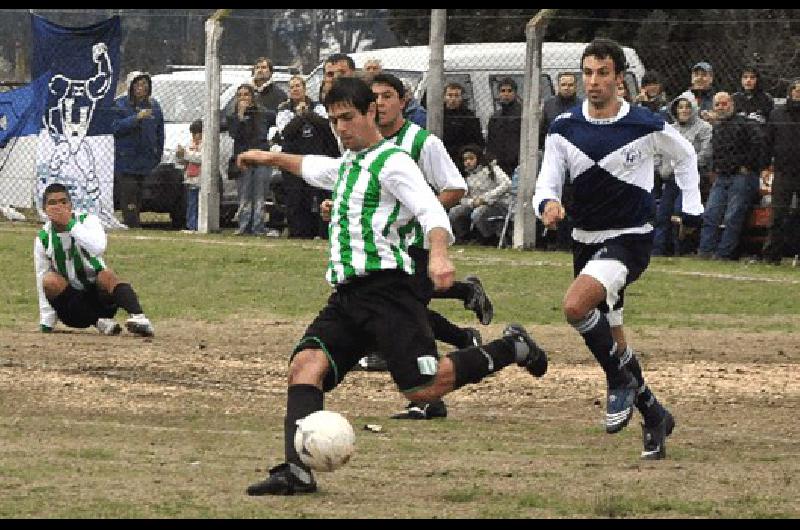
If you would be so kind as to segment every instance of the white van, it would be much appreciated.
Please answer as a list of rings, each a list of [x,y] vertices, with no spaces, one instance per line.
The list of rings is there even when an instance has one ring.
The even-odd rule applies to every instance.
[[[464,94],[466,105],[475,112],[480,119],[485,137],[489,118],[499,108],[498,81],[507,75],[517,82],[519,95],[523,95],[526,42],[506,43],[454,44],[444,46],[444,63],[445,83],[458,82],[466,89]],[[349,54],[359,70],[368,59],[380,59],[384,70],[412,83],[415,88],[415,98],[424,102],[430,52],[429,46],[408,46],[373,50]],[[543,99],[555,93],[554,89],[559,72],[573,72],[577,74],[579,95],[583,93],[582,79],[580,73],[580,57],[588,43],[549,43],[543,43],[540,93]],[[636,94],[645,69],[635,50],[626,46],[624,50],[629,67],[625,74],[625,80],[631,94]],[[322,80],[323,65],[319,65],[309,75],[307,86],[309,95],[317,94]]]
[[[182,181],[182,167],[176,163],[175,152],[177,145],[189,146],[191,138],[189,127],[192,121],[203,118],[206,88],[205,70],[203,66],[172,66],[173,72],[152,76],[152,94],[161,106],[165,124],[165,143],[161,163],[154,172],[152,193],[148,191],[147,182],[143,191],[143,202],[152,194],[148,210],[170,212],[173,227],[182,227],[185,211]],[[227,178],[228,161],[233,153],[233,141],[225,129],[224,115],[233,112],[234,96],[240,84],[252,82],[252,65],[223,65],[220,70],[220,127],[219,165],[222,185],[220,193],[220,225],[229,223],[238,206],[236,182]],[[285,67],[275,67],[272,78],[275,84],[288,94],[288,82],[291,76]]]

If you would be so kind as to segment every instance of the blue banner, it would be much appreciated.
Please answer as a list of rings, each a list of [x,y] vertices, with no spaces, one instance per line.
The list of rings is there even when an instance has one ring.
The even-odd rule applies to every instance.
[[[0,148],[4,148],[10,138],[38,134],[42,126],[42,118],[47,97],[50,72],[44,73],[27,86],[7,92],[0,93]]]
[[[50,182],[60,182],[69,188],[75,210],[97,213],[107,226],[119,226],[113,215],[113,189],[114,143],[112,128],[114,98],[119,74],[118,60],[121,37],[121,25],[119,16],[85,27],[66,27],[55,24],[35,15],[31,15],[33,40],[32,74],[35,78],[49,71],[48,95],[43,117],[45,130],[40,136],[37,151],[37,200],[41,201],[41,192]]]

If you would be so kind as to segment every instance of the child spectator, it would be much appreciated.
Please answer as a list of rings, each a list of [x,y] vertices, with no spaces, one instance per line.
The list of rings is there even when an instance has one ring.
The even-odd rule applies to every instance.
[[[186,232],[193,232],[197,231],[198,225],[198,207],[200,184],[200,174],[202,154],[202,120],[198,119],[190,123],[190,131],[192,139],[190,145],[185,148],[179,144],[176,149],[176,157],[185,164],[184,175],[184,184],[186,187]]]

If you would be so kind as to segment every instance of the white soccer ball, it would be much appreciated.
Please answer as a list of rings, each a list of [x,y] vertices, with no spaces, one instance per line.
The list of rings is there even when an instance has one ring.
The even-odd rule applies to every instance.
[[[295,448],[302,462],[314,470],[321,471],[332,471],[340,467],[349,461],[355,451],[355,433],[349,421],[341,414],[331,411],[322,410],[313,413],[297,421],[297,428],[294,440]]]

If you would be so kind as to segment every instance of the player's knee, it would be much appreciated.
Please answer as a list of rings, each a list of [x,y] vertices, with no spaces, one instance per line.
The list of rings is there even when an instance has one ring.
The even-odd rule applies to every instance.
[[[46,297],[50,299],[54,298],[60,294],[67,286],[66,280],[59,274],[52,272],[47,272],[43,278],[42,283],[45,294]]]
[[[98,286],[104,290],[109,293],[113,293],[115,288],[121,281],[116,275],[112,269],[107,268],[100,271],[97,275],[97,282]]]
[[[289,366],[288,385],[301,384],[308,384],[317,385],[321,384],[329,368],[329,361],[322,350],[314,349],[306,349],[297,353],[293,358]]]
[[[572,297],[568,297],[564,299],[562,306],[563,312],[567,321],[572,324],[583,320],[588,312],[585,306],[576,298]]]

